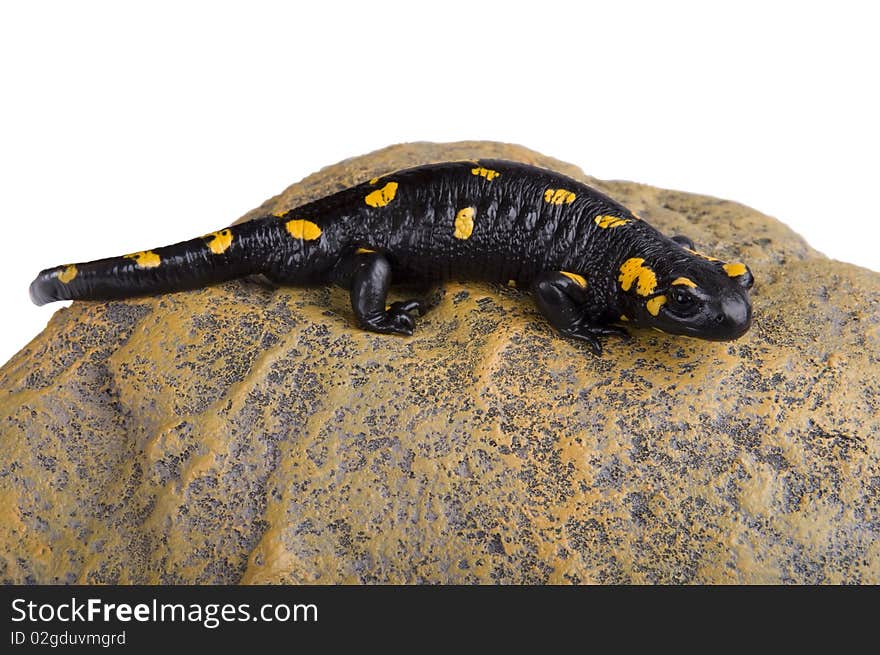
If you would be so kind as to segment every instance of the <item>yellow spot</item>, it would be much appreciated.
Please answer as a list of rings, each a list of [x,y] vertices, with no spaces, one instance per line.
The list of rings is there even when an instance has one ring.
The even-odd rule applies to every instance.
[[[670,284],[673,286],[679,286],[677,285],[687,286],[695,289],[698,285],[688,278],[684,277],[678,277]]]
[[[587,284],[586,280],[583,276],[573,273],[565,271],[559,271],[562,275],[567,277],[575,282],[583,288],[586,288]]]
[[[206,244],[213,254],[221,254],[229,248],[233,240],[233,237],[230,229],[219,230],[221,231],[212,232],[201,238],[209,239],[211,240]]]
[[[390,176],[397,172],[400,169],[396,169],[386,172],[385,174],[371,178],[368,182],[371,185],[375,185],[379,183],[383,178]]]
[[[649,267],[643,266],[645,260],[641,258],[629,258],[620,268],[619,280],[624,291],[629,291],[634,281],[637,282],[636,290],[639,295],[646,296],[650,295],[654,292],[657,282],[655,273]]]
[[[300,239],[308,241],[315,240],[321,236],[322,232],[319,226],[310,221],[301,219],[294,219],[286,222],[286,228],[289,234],[294,238]]]
[[[599,215],[594,220],[597,225],[602,228],[615,228],[624,225],[629,222],[628,220],[620,217],[604,215]]]
[[[375,253],[376,251],[372,249],[366,248],[359,248],[354,252],[357,254],[366,254]]]
[[[555,205],[570,204],[575,200],[576,196],[573,192],[563,189],[547,189],[544,194],[544,200],[549,203]]]
[[[371,192],[365,197],[366,204],[373,207],[383,207],[390,203],[395,197],[398,187],[398,182],[389,182],[381,188]]]
[[[623,315],[621,315],[619,320],[623,322],[628,322],[629,320],[629,318],[627,316]]]
[[[74,265],[68,265],[57,275],[57,279],[61,282],[66,284],[73,280],[78,274],[77,267]]]
[[[277,210],[271,214],[276,217],[281,218],[285,216],[290,213],[290,210],[287,210],[283,209],[281,210]]]
[[[508,279],[507,286],[509,287],[516,288],[517,284],[516,280],[512,279],[510,279],[509,281]]]
[[[729,277],[737,277],[742,275],[747,272],[747,268],[744,264],[740,263],[731,263],[727,264],[723,264],[723,268]]]
[[[667,297],[664,295],[659,295],[647,301],[646,306],[647,309],[651,315],[656,316],[658,315],[661,306],[667,302]]]
[[[688,248],[683,248],[688,252],[696,256],[709,261],[717,262],[721,260],[704,254]]]
[[[472,174],[476,176],[481,176],[489,181],[493,180],[501,174],[497,171],[480,167],[476,167],[471,170]]]
[[[155,253],[151,251],[143,251],[126,255],[123,257],[137,260],[136,261],[136,265],[141,268],[152,268],[160,266],[161,261],[160,257]]]
[[[471,207],[467,207],[458,211],[455,218],[454,227],[454,237],[458,239],[466,239],[470,237],[472,233],[474,225],[474,219],[476,212],[475,208]]]

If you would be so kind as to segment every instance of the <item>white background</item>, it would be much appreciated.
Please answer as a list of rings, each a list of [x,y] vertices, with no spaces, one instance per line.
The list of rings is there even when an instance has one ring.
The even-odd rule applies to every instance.
[[[330,2],[14,2],[0,0],[0,240],[1,363],[36,335],[59,305],[35,308],[26,296],[29,282],[41,268],[135,251],[182,240],[223,226],[308,173],[338,160],[402,141],[484,139],[516,142],[575,164],[598,178],[624,179],[734,199],[782,219],[829,256],[879,270],[878,223],[880,24],[869,2],[636,2],[469,1],[336,3]]]

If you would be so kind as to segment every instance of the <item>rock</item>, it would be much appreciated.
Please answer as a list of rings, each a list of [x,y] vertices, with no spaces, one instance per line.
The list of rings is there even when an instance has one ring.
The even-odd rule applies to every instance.
[[[0,370],[0,409],[3,459],[0,475],[0,580],[16,583],[331,583],[335,582],[464,583],[880,583],[880,310],[880,275],[823,257],[781,223],[735,203],[631,183],[595,181],[572,166],[513,145],[477,143],[399,145],[321,170],[248,215],[289,207],[392,169],[443,159],[502,157],[553,167],[610,193],[667,233],[688,233],[704,251],[749,264],[755,275],[755,325],[748,335],[735,343],[712,343],[642,331],[629,342],[608,340],[603,358],[553,332],[522,291],[481,284],[449,284],[438,308],[421,320],[412,338],[386,337],[355,329],[346,293],[338,289],[275,289],[250,281],[129,302],[79,302],[56,313],[45,330]]]

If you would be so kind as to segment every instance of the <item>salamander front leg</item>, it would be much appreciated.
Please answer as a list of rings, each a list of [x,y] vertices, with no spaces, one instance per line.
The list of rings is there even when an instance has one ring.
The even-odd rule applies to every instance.
[[[559,272],[548,272],[539,275],[533,283],[532,288],[537,306],[553,326],[563,335],[586,341],[597,356],[603,351],[598,337],[608,335],[629,336],[625,329],[617,326],[596,324],[588,316],[588,297],[585,287],[570,276]]]
[[[420,317],[424,317],[429,311],[438,306],[443,299],[443,289],[433,282],[410,280],[401,284],[400,293],[404,295],[412,295],[415,299],[406,301],[408,303],[418,303],[418,306],[412,309],[417,309]]]
[[[689,237],[682,235],[676,235],[671,237],[671,240],[683,247],[691,250],[695,250],[695,246],[693,241]]]
[[[386,308],[386,299],[392,275],[390,264],[382,254],[373,252],[354,255],[350,263],[350,275],[345,275],[350,281],[349,285],[352,305],[358,323],[365,329],[377,332],[411,335],[415,326],[414,320],[409,312],[419,310],[422,304],[417,300],[397,301]]]

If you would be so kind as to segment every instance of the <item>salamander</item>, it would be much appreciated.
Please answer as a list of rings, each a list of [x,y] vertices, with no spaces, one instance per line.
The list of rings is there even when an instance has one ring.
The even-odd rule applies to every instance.
[[[667,333],[713,340],[735,340],[748,330],[753,319],[749,294],[754,278],[746,264],[725,262],[697,252],[691,240],[683,236],[667,237],[612,198],[574,179],[543,168],[502,160],[473,160],[419,166],[386,174],[287,211],[241,223],[180,243],[116,257],[46,269],[31,283],[30,296],[36,304],[72,299],[106,300],[186,290],[259,273],[279,285],[336,284],[348,289],[356,321],[364,330],[410,336],[415,326],[414,314],[423,314],[428,305],[422,297],[386,304],[391,281],[437,285],[448,279],[488,281],[530,288],[538,309],[561,334],[586,341],[596,354],[601,354],[601,336],[629,336],[625,326],[649,326]]]

